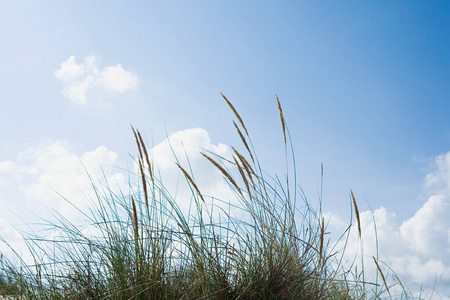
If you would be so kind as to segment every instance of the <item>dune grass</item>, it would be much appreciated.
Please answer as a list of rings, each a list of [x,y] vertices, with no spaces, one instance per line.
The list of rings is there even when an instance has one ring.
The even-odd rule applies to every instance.
[[[174,199],[158,177],[147,148],[139,131],[133,129],[139,154],[135,161],[138,171],[139,184],[137,188],[130,187],[129,193],[114,193],[108,185],[93,186],[97,196],[98,206],[85,214],[90,230],[81,230],[61,215],[57,224],[49,224],[60,233],[59,239],[47,240],[33,236],[26,239],[35,264],[27,266],[18,253],[15,261],[5,257],[0,258],[0,294],[11,295],[18,299],[245,299],[378,299],[393,298],[382,270],[384,266],[374,258],[382,283],[367,283],[364,279],[364,270],[354,271],[354,265],[347,268],[343,262],[343,249],[335,251],[327,237],[325,221],[320,208],[314,209],[297,187],[294,155],[287,155],[293,149],[280,102],[276,97],[281,124],[281,130],[286,153],[286,173],[283,181],[269,176],[263,171],[242,118],[228,99],[222,95],[239,122],[233,122],[242,143],[240,152],[234,147],[232,161],[208,152],[201,153],[220,173],[241,205],[235,207],[226,199],[215,199],[223,205],[210,205],[196,183],[191,168],[174,160],[192,191],[190,213],[183,212],[176,202],[187,199]],[[359,226],[359,214],[356,199],[351,191],[350,195]],[[340,238],[346,240],[350,231],[350,225]],[[399,298],[409,298],[403,288]]]

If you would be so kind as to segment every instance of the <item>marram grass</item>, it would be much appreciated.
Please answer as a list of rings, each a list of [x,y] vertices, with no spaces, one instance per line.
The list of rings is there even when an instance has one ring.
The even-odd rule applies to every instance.
[[[207,205],[189,166],[182,166],[175,157],[176,162],[192,191],[190,213],[183,212],[158,178],[140,132],[132,128],[139,154],[137,158],[139,189],[130,188],[130,195],[113,193],[108,186],[94,186],[99,206],[85,215],[97,235],[86,234],[61,216],[53,226],[61,232],[64,239],[59,241],[28,238],[28,246],[36,264],[27,266],[18,254],[14,261],[2,256],[0,260],[0,294],[9,295],[16,299],[233,299],[313,299],[373,299],[410,298],[403,288],[400,295],[391,295],[387,282],[379,262],[374,258],[377,269],[382,278],[382,284],[364,282],[363,270],[357,271],[358,266],[347,269],[341,263],[342,252],[331,252],[321,209],[314,210],[305,198],[296,194],[295,161],[286,155],[286,170],[289,162],[294,165],[284,182],[269,177],[263,172],[243,120],[229,100],[222,95],[239,122],[233,122],[248,157],[233,147],[233,161],[228,161],[212,153],[200,153],[220,172],[240,204],[237,208],[244,217],[238,218],[224,208]],[[280,102],[276,96],[286,154],[292,146]],[[359,214],[355,197],[351,191],[351,199],[353,203],[360,235]],[[349,233],[350,226],[342,235],[344,239]],[[219,199],[225,204],[230,199]],[[213,212],[220,211],[218,218]]]

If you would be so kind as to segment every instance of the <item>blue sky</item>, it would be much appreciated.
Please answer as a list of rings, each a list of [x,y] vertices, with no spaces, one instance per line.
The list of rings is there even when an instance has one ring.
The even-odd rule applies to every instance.
[[[284,1],[273,2],[265,1],[197,1],[193,3],[178,1],[112,2],[75,1],[38,3],[9,1],[0,5],[0,88],[2,95],[0,106],[0,161],[3,165],[0,201],[10,211],[17,211],[19,202],[27,207],[27,187],[59,182],[45,179],[51,175],[38,175],[49,168],[37,163],[50,152],[80,157],[89,152],[100,161],[120,165],[128,165],[135,150],[130,124],[142,130],[150,144],[160,144],[169,134],[192,128],[203,128],[211,140],[211,145],[234,144],[238,141],[231,122],[233,116],[219,94],[223,93],[233,102],[246,122],[259,157],[269,172],[283,173],[285,165],[278,162],[283,154],[282,139],[275,99],[276,92],[282,103],[294,145],[300,183],[310,199],[316,199],[320,181],[320,163],[324,164],[324,204],[327,211],[347,222],[350,210],[349,189],[353,189],[364,210],[369,209],[366,200],[374,210],[384,207],[379,215],[393,216],[393,231],[400,235],[408,233],[420,240],[421,233],[413,228],[427,203],[441,204],[450,211],[450,68],[450,4],[445,1],[424,1],[360,3],[355,1],[321,3]],[[411,255],[419,259],[418,267],[438,261],[447,269],[444,282],[450,286],[449,260],[437,257],[425,249],[419,255],[412,250]],[[450,251],[450,237],[445,241],[445,231],[450,232],[450,223],[443,220],[435,237],[443,253]],[[62,64],[73,56],[72,65],[84,68],[81,76],[70,77]],[[82,82],[86,88],[84,104],[66,92]],[[7,224],[17,221],[4,209],[0,216]],[[444,197],[436,203],[428,200],[440,194]],[[191,132],[186,136],[204,136],[204,132]],[[389,253],[391,259],[401,257],[399,253]],[[91,76],[92,81],[82,81]]]

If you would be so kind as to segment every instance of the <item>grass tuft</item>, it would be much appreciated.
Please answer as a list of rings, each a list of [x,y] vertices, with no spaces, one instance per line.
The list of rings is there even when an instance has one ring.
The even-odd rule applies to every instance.
[[[218,199],[213,196],[202,195],[190,168],[183,167],[175,156],[175,162],[191,188],[190,208],[188,212],[182,210],[178,203],[187,199],[174,199],[157,174],[140,132],[132,128],[138,150],[136,185],[130,183],[129,193],[115,192],[107,185],[93,185],[99,206],[83,213],[89,226],[82,230],[59,214],[56,224],[49,224],[49,229],[57,233],[52,239],[31,235],[27,237],[28,249],[34,261],[32,265],[27,264],[15,250],[11,249],[16,255],[12,258],[0,255],[0,295],[13,296],[17,299],[208,299],[228,300],[277,299],[326,300],[380,299],[386,290],[392,300],[391,291],[376,259],[375,263],[384,283],[384,289],[360,280],[361,268],[358,274],[357,265],[347,267],[344,263],[344,250],[337,251],[327,238],[326,226],[321,207],[315,210],[302,193],[298,198],[303,200],[303,205],[298,205],[291,192],[296,195],[297,182],[290,183],[288,174],[285,181],[269,177],[261,168],[242,118],[228,99],[222,96],[237,118],[246,135],[245,137],[237,124],[233,122],[242,143],[250,157],[250,162],[233,146],[233,161],[201,153],[201,155],[220,171],[236,199]],[[288,142],[292,145],[279,99],[276,95],[285,148]],[[361,240],[361,228],[357,204],[352,190],[351,195],[357,220],[359,236]],[[340,238],[348,238],[350,225]],[[226,163],[230,166],[230,171],[224,167]],[[320,172],[323,178],[323,165]],[[213,201],[223,204],[218,206]]]

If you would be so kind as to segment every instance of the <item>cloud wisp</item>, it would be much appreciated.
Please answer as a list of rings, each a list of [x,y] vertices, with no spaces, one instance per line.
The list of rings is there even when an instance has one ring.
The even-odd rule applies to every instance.
[[[62,62],[59,69],[54,72],[55,77],[62,82],[64,86],[62,91],[64,96],[70,99],[74,104],[85,105],[91,102],[88,96],[90,91],[105,92],[112,94],[117,93],[121,94],[129,90],[136,89],[139,81],[138,77],[130,72],[124,69],[121,64],[107,67],[103,69],[99,69],[99,65],[100,57],[92,55],[85,57],[83,63],[77,64],[75,56],[70,56],[66,61]]]

